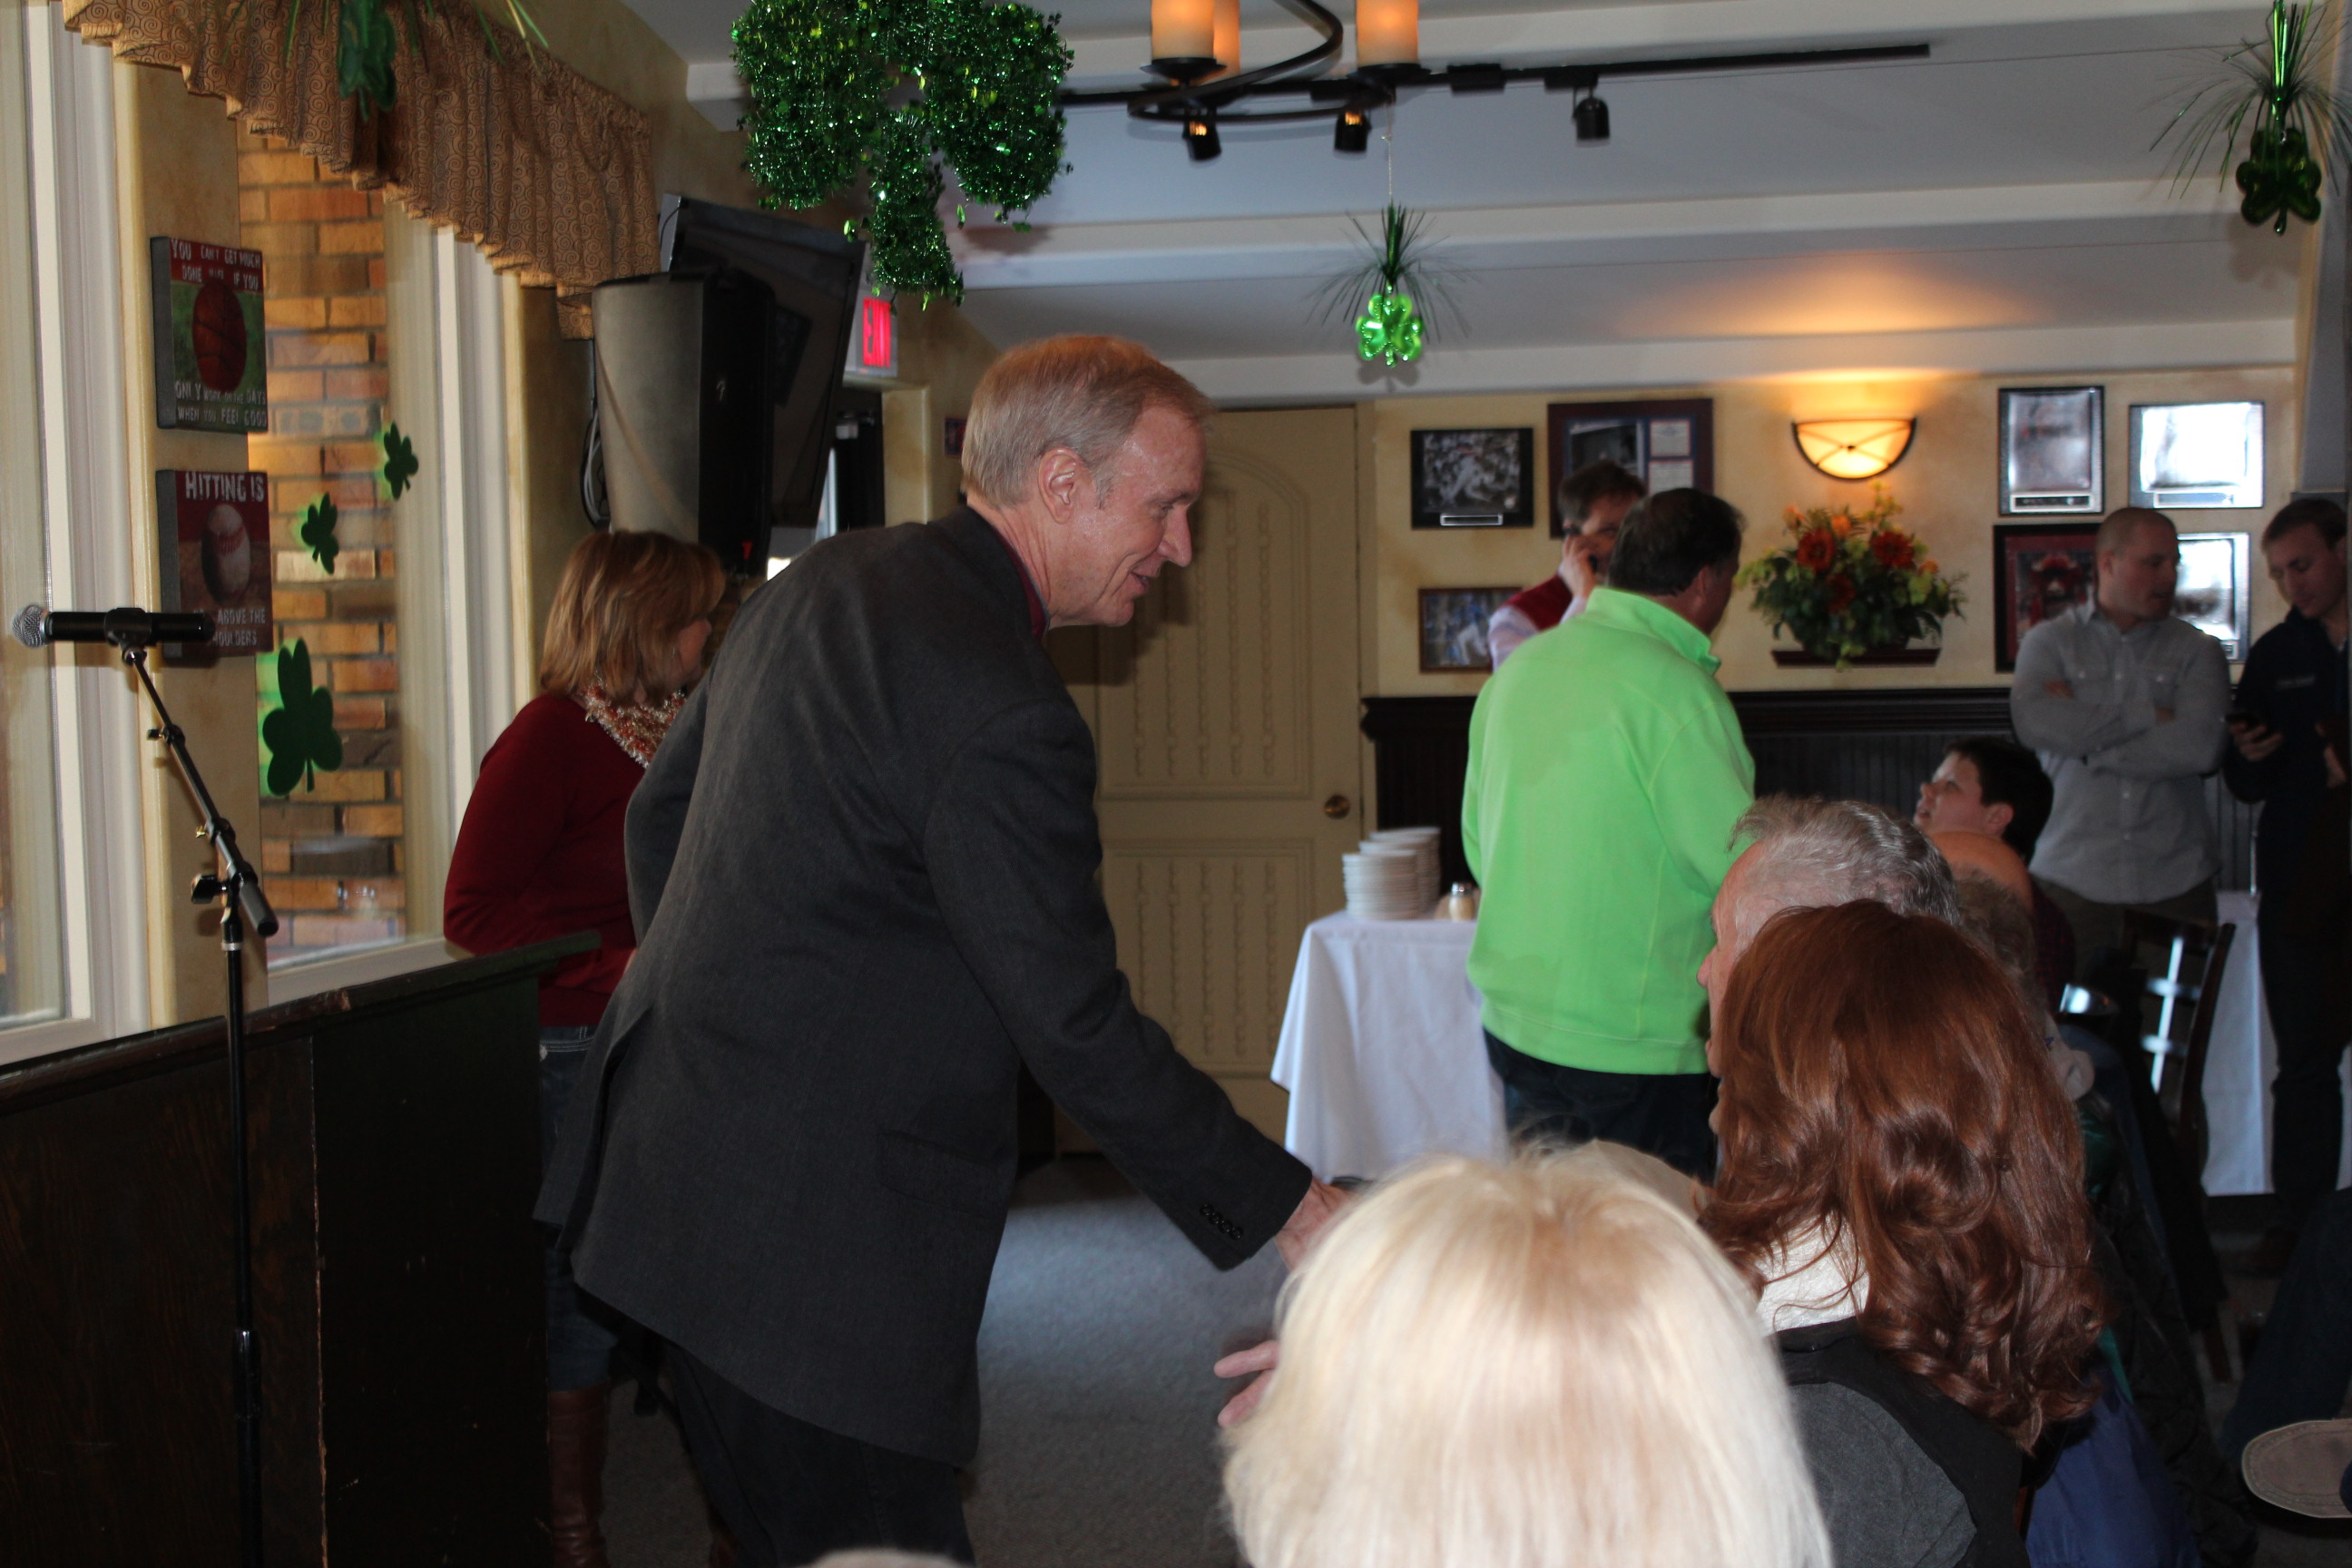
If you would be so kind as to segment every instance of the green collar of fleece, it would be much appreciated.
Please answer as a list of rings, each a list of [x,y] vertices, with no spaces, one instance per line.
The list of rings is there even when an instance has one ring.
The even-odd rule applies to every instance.
[[[1582,613],[1585,619],[1644,633],[1659,639],[1711,675],[1718,669],[1722,661],[1711,650],[1709,636],[1680,615],[1649,596],[1604,586],[1595,589],[1590,607]]]

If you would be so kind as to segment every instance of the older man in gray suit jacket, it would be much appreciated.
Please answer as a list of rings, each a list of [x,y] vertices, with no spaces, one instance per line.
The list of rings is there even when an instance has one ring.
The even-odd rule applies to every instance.
[[[1231,1268],[1276,1238],[1293,1258],[1339,1199],[1251,1125],[1133,1005],[1099,890],[1093,739],[1040,644],[1049,625],[1123,625],[1158,571],[1190,561],[1188,514],[1202,483],[1204,399],[1138,345],[1101,337],[1026,344],[1000,359],[975,393],[965,439],[968,508],[935,523],[847,535],[818,545],[750,599],[653,763],[628,812],[628,872],[641,947],[606,1016],[553,1158],[539,1215],[564,1228],[581,1286],[667,1341],[692,1457],[748,1564],[801,1564],[838,1547],[890,1546],[971,1556],[953,1470],[977,1446],[976,1333],[1015,1174],[1015,1082],[1022,1063],[1213,1263]]]

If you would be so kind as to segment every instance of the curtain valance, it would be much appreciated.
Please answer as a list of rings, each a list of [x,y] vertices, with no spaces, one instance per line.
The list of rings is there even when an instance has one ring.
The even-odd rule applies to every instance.
[[[415,216],[451,227],[524,284],[556,288],[566,336],[590,335],[587,292],[601,281],[657,269],[657,198],[652,184],[648,124],[640,111],[502,28],[495,50],[468,4],[398,9],[397,105],[367,119],[337,89],[335,8],[324,0],[303,0],[289,51],[288,20],[295,0],[64,0],[66,26],[133,63],[177,67],[193,92],[219,97],[253,130],[281,138],[361,188],[383,188]]]

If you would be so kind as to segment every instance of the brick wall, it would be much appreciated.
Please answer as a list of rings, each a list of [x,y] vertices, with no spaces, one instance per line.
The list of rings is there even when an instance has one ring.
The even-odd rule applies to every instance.
[[[314,683],[333,692],[335,725],[343,743],[343,766],[262,805],[261,865],[285,927],[269,947],[272,963],[405,935],[394,527],[379,476],[387,383],[382,195],[321,174],[313,159],[239,129],[241,243],[264,254],[271,432],[248,437],[248,465],[270,475],[278,641],[307,643]],[[304,511],[323,493],[338,506],[340,551],[331,575],[323,572],[298,537]],[[274,706],[275,659],[260,659],[257,673],[263,709]]]

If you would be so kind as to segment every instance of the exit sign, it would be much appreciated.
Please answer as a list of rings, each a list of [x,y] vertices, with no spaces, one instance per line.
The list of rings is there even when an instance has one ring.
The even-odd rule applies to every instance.
[[[859,300],[854,341],[848,367],[853,373],[890,377],[896,374],[896,339],[892,300],[869,295]]]

